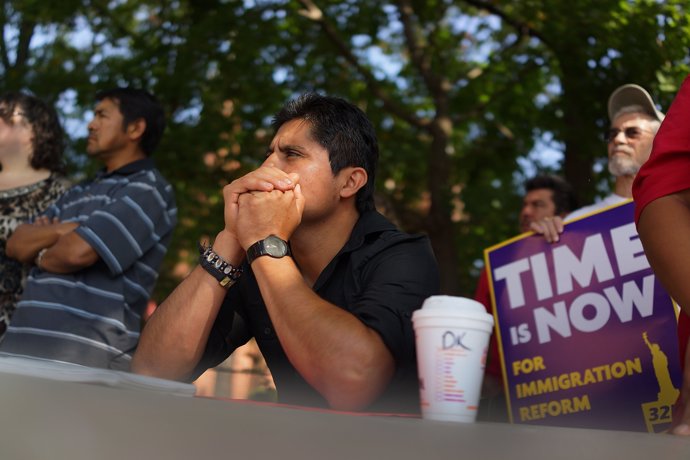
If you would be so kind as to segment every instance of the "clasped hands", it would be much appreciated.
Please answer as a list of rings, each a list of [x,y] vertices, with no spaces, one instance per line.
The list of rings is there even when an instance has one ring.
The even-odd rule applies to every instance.
[[[78,227],[80,225],[76,222],[68,221],[62,222],[56,217],[50,218],[46,216],[38,216],[32,224],[35,228],[40,227],[50,227],[57,235],[61,236],[65,234],[70,232]]]
[[[295,173],[288,174],[272,165],[264,165],[224,187],[223,192],[225,204],[224,214],[225,224],[225,231],[231,234],[245,250],[255,242],[272,234],[276,235],[284,240],[288,240],[301,221],[305,202],[299,183],[299,175]]]

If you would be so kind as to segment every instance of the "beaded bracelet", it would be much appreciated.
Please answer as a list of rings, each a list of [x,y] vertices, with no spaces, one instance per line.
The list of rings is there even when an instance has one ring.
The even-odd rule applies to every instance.
[[[219,281],[220,285],[225,288],[229,288],[239,279],[243,272],[242,267],[236,267],[231,264],[214,252],[211,245],[205,246],[199,243],[199,250],[200,254],[199,263],[206,271]]]

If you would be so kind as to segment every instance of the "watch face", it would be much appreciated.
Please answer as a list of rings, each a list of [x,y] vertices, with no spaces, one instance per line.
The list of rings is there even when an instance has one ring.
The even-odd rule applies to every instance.
[[[284,257],[287,253],[287,246],[285,242],[281,239],[275,236],[271,235],[264,240],[264,248],[267,254],[273,257]]]

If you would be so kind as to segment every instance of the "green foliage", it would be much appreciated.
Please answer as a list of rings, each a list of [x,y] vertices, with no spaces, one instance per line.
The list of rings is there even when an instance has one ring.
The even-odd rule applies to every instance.
[[[554,170],[567,176],[585,202],[592,200],[608,178],[605,168],[592,169],[606,157],[600,134],[606,126],[606,99],[612,90],[621,83],[636,82],[648,88],[665,109],[690,67],[687,51],[690,40],[689,0],[590,0],[572,3],[559,0],[408,0],[386,1],[360,0],[144,0],[39,2],[35,0],[3,1],[0,16],[5,33],[0,43],[0,89],[5,90],[26,88],[58,105],[66,122],[85,124],[97,90],[116,85],[137,85],[153,91],[165,105],[169,120],[166,135],[154,158],[177,192],[180,222],[163,269],[155,297],[161,301],[195,262],[197,239],[212,239],[223,226],[222,187],[259,164],[270,138],[269,119],[287,98],[311,90],[343,96],[362,106],[377,127],[382,152],[377,177],[380,206],[406,229],[430,233],[444,274],[443,291],[471,295],[483,249],[515,234],[523,181],[536,171]],[[539,139],[551,139],[564,156],[562,164],[540,165],[532,153]],[[83,138],[72,138],[70,153],[74,173],[88,174],[97,166],[83,159]]]

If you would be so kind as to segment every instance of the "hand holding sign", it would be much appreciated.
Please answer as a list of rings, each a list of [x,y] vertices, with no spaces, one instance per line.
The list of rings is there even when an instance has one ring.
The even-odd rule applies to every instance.
[[[634,204],[628,203],[568,224],[558,244],[547,244],[542,237],[522,236],[487,250],[487,265],[492,276],[492,290],[512,421],[582,427],[658,431],[670,420],[664,415],[680,381],[677,348],[675,340],[675,314],[672,302],[651,271],[632,222]]]

